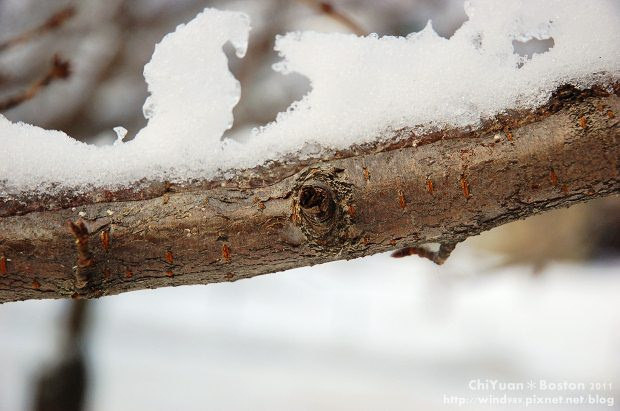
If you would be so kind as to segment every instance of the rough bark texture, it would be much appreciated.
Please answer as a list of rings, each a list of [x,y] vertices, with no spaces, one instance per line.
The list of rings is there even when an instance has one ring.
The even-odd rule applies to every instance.
[[[34,298],[95,297],[133,290],[166,286],[230,281],[293,268],[435,242],[449,246],[488,229],[550,209],[620,192],[618,140],[620,100],[617,86],[612,94],[596,89],[579,92],[569,87],[560,89],[547,105],[533,112],[513,113],[486,123],[476,130],[453,130],[421,136],[400,129],[398,143],[359,147],[319,160],[281,164],[242,173],[226,182],[197,182],[184,188],[157,182],[131,191],[95,192],[79,196],[70,193],[52,198],[27,198],[0,201],[0,302]]]

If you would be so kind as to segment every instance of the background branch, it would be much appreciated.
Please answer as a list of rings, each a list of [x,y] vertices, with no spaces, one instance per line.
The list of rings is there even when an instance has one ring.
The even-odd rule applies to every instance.
[[[58,79],[67,79],[71,73],[70,64],[59,56],[55,55],[52,60],[52,63],[49,69],[45,75],[31,84],[27,89],[22,92],[12,96],[7,97],[0,101],[0,112],[8,110],[17,106],[33,98],[42,90],[54,81]]]
[[[57,29],[64,25],[69,20],[76,15],[74,7],[66,7],[55,13],[51,16],[41,25],[33,29],[24,32],[12,38],[2,42],[0,42],[0,53],[15,46],[25,43],[35,38]]]
[[[331,18],[350,30],[353,33],[359,36],[364,36],[368,35],[368,31],[366,30],[350,16],[335,7],[331,2],[316,0],[299,0],[313,8],[314,8],[319,12]]]

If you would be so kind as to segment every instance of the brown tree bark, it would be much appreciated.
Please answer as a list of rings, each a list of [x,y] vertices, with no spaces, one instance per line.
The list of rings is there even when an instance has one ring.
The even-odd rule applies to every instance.
[[[547,210],[620,192],[618,172],[620,89],[617,83],[612,93],[596,88],[582,91],[562,86],[545,106],[533,111],[508,113],[471,130],[447,130],[420,136],[409,130],[399,130],[390,142],[333,153],[327,158],[282,163],[243,172],[226,181],[197,182],[184,186],[153,182],[132,189],[113,192],[100,190],[81,195],[70,193],[52,197],[23,196],[17,199],[0,198],[0,302],[27,299],[78,297],[89,298],[147,288],[228,281],[340,259],[348,259],[431,242],[443,244],[442,252],[435,254],[437,263],[444,259],[455,244],[488,229]]]

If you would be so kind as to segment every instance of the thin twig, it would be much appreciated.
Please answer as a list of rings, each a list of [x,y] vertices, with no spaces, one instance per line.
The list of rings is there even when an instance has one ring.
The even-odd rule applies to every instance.
[[[57,79],[65,79],[69,77],[71,73],[70,64],[68,61],[64,60],[58,55],[54,55],[51,66],[47,73],[41,78],[37,80],[24,91],[16,95],[10,96],[3,101],[0,101],[0,112],[8,110],[17,106],[33,98],[44,88]]]
[[[358,36],[364,36],[368,34],[368,31],[366,30],[358,23],[349,16],[340,10],[336,9],[332,3],[326,1],[314,0],[299,0],[305,3],[316,9],[320,12],[333,19],[349,29]]]
[[[78,256],[75,274],[76,286],[79,290],[85,288],[88,283],[88,275],[85,270],[94,264],[93,256],[89,249],[89,231],[83,219],[80,218],[75,222],[68,220],[66,224],[67,229],[74,237]]]
[[[27,31],[10,39],[0,43],[0,52],[4,51],[14,46],[27,42],[36,37],[57,29],[63,25],[67,21],[73,17],[76,13],[74,7],[66,7],[50,17],[41,25],[33,29]]]
[[[435,252],[427,249],[421,246],[419,247],[409,247],[403,248],[393,252],[390,257],[399,258],[413,255],[417,255],[420,257],[428,259],[437,264],[442,265],[447,259],[456,246],[456,243],[448,243],[444,244],[440,244],[439,250]]]

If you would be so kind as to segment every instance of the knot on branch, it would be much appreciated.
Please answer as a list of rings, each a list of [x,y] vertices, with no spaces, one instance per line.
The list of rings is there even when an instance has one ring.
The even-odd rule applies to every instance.
[[[299,198],[300,214],[305,223],[310,226],[318,233],[328,233],[336,221],[338,212],[335,200],[335,195],[329,187],[319,182],[314,182],[301,187]]]
[[[347,229],[351,223],[351,214],[346,212],[350,206],[351,184],[347,183],[340,175],[342,170],[336,169],[328,171],[313,169],[301,176],[299,184],[296,189],[296,196],[293,202],[293,220],[299,224],[306,237],[315,244],[321,246],[331,246],[344,243],[347,238]]]

